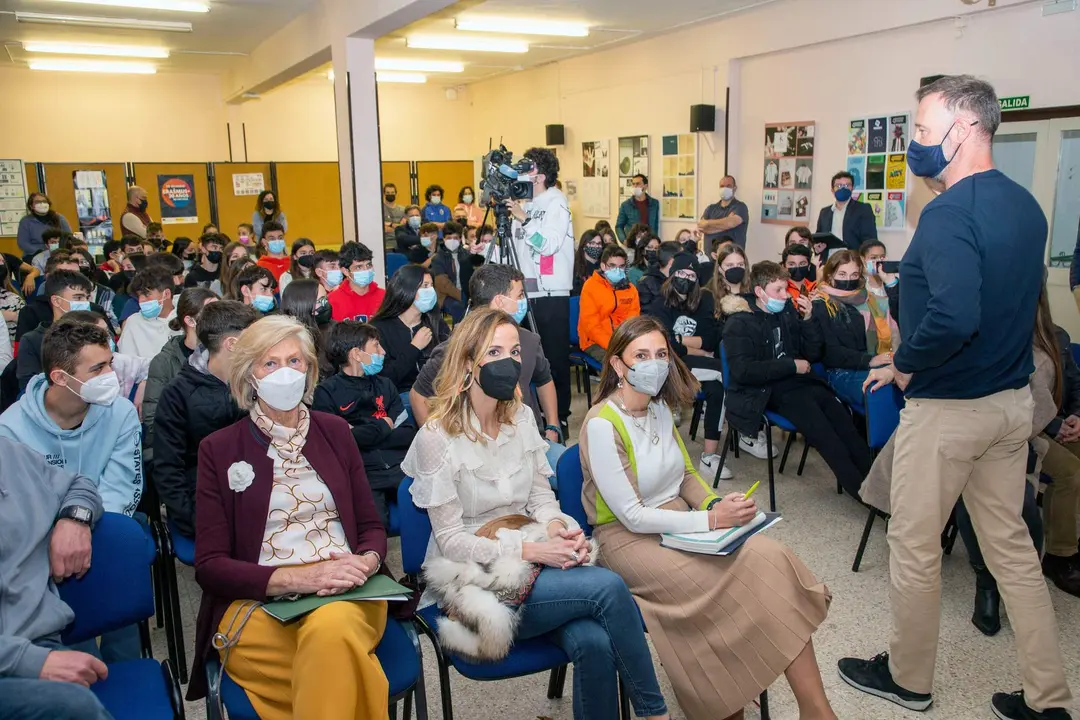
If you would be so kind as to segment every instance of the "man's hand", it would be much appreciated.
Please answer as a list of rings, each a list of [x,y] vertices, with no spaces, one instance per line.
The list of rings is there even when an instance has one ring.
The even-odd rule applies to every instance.
[[[1080,417],[1073,415],[1069,415],[1063,422],[1057,439],[1061,442],[1069,443],[1080,439]]]
[[[389,425],[392,430],[394,427],[394,419],[393,419],[388,416],[384,416],[382,419]]]
[[[911,380],[912,374],[908,373],[906,374],[894,369],[895,381],[896,384],[901,390],[905,390]]]
[[[811,364],[805,359],[798,358],[794,360],[797,374],[806,374],[810,372],[811,368]]]
[[[32,296],[36,289],[36,277],[28,275],[23,282],[22,287],[24,293],[28,296]]]
[[[54,581],[58,583],[73,575],[80,579],[90,567],[91,559],[91,532],[88,526],[70,519],[61,519],[56,522],[51,535],[49,551],[50,573]]]
[[[544,437],[548,440],[554,443],[559,443],[560,439],[559,434],[554,430],[548,429],[544,431]]]
[[[52,650],[47,656],[39,675],[40,679],[53,681],[73,683],[87,687],[96,682],[107,678],[108,673],[106,665],[100,660],[89,654],[77,651],[63,650]]]
[[[895,378],[895,372],[892,366],[887,366],[871,369],[866,380],[864,382],[862,388],[864,393],[868,388],[870,392],[875,392],[882,387],[886,386],[894,382]]]
[[[519,202],[512,199],[506,199],[504,202],[512,216],[520,222],[524,222],[527,218],[527,214],[524,210]]]
[[[796,305],[803,318],[809,320],[812,314],[812,304],[810,299],[805,294],[801,294],[796,301]]]

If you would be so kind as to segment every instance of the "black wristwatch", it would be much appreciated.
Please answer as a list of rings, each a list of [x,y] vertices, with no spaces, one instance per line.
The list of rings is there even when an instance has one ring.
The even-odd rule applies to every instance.
[[[93,514],[91,510],[85,507],[76,505],[70,505],[61,509],[57,519],[67,519],[72,520],[81,524],[89,526],[92,520]]]

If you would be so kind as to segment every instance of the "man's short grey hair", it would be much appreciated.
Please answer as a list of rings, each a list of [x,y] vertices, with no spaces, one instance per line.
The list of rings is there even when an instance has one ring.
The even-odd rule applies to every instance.
[[[943,76],[931,84],[921,87],[916,94],[916,99],[920,102],[929,95],[940,94],[945,107],[952,112],[962,111],[974,114],[978,122],[978,127],[992,139],[1001,122],[1001,109],[995,90],[989,83],[970,75]]]

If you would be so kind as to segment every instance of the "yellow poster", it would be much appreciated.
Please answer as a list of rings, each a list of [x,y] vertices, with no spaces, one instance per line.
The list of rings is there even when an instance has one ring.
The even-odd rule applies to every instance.
[[[906,158],[905,154],[890,154],[887,159],[886,182],[886,189],[891,190],[904,190],[906,187]]]

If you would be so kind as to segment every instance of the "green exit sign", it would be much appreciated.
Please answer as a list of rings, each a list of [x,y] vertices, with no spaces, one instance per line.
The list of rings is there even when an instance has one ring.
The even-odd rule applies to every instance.
[[[999,98],[1000,108],[1003,111],[1025,109],[1030,109],[1030,96],[1016,96],[1012,97]]]

